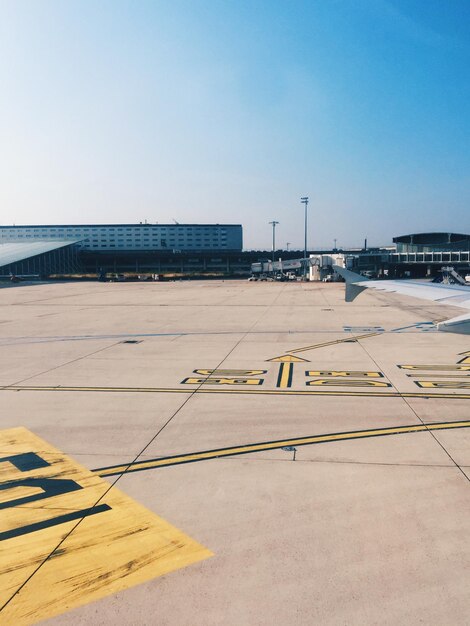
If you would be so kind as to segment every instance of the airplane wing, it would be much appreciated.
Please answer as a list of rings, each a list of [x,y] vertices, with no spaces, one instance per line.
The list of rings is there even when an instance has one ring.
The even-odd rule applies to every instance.
[[[335,265],[334,270],[346,280],[346,302],[352,302],[364,289],[369,288],[381,291],[397,293],[435,302],[441,304],[456,306],[470,310],[470,287],[418,282],[409,280],[372,280],[351,271]],[[438,323],[437,330],[465,334],[470,334],[470,312],[466,314]]]

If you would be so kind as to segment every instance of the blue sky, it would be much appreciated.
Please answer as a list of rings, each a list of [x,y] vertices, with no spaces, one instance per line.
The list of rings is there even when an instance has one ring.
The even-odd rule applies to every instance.
[[[4,224],[159,221],[243,223],[246,249],[271,247],[269,220],[278,219],[278,244],[303,247],[303,210],[299,196],[310,196],[310,246],[357,245],[367,236],[370,244],[389,244],[393,235],[431,230],[470,231],[470,3],[466,0],[316,0],[305,1],[101,0],[0,0],[0,216]]]

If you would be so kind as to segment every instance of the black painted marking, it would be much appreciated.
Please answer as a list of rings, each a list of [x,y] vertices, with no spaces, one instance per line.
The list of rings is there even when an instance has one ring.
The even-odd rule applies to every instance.
[[[68,479],[48,478],[39,477],[37,478],[25,478],[6,482],[0,485],[0,491],[5,491],[9,489],[13,489],[23,487],[27,487],[37,489],[42,489],[43,492],[0,503],[0,510],[18,506],[32,502],[83,489],[79,484],[72,480]]]
[[[33,452],[29,452],[0,458],[0,463],[9,462],[15,467],[22,472],[26,472],[31,470],[38,469],[50,466],[50,463],[49,463],[35,453]]]
[[[461,364],[470,363],[470,351],[466,351],[468,352],[460,353],[459,356],[463,356],[463,358],[456,363]]]
[[[112,508],[106,504],[102,504],[97,506],[81,510],[55,517],[50,519],[5,531],[0,533],[0,541],[6,540],[41,530],[65,523],[104,512]]]

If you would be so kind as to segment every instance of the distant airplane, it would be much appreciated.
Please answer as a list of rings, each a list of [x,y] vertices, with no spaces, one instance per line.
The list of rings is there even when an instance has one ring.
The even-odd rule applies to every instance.
[[[346,302],[351,302],[366,288],[401,294],[435,302],[441,304],[470,309],[470,287],[418,282],[410,280],[371,280],[354,272],[335,265],[334,270],[346,280],[346,293],[345,298]],[[466,314],[446,320],[437,324],[437,330],[465,334],[470,334],[470,312]]]
[[[38,274],[14,274],[10,273],[5,275],[0,275],[0,280],[8,280],[13,283],[32,280],[36,280],[42,277]]]

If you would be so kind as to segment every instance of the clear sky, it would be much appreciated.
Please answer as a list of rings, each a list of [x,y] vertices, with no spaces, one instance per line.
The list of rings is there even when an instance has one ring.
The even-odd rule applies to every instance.
[[[470,231],[470,0],[0,0],[0,224],[167,221],[243,223],[246,249],[271,247],[271,219],[278,219],[277,242],[303,248],[303,195],[310,196],[309,246],[357,245],[367,236],[370,244],[388,244],[394,235],[432,230]]]

